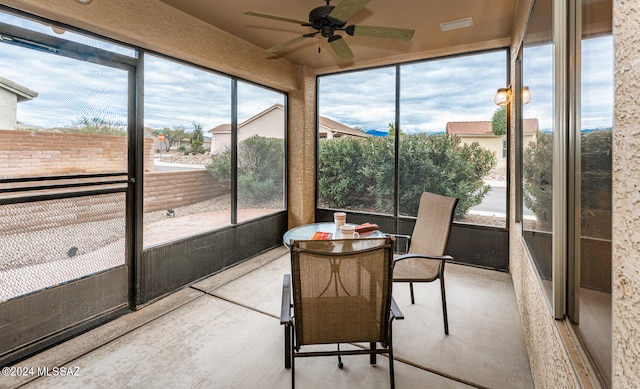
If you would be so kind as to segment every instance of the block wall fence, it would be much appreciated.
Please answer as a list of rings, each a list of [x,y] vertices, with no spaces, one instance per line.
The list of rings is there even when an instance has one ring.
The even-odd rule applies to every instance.
[[[0,130],[0,178],[11,178],[117,172],[127,172],[127,137],[90,134],[73,134],[4,130]],[[153,138],[145,138],[144,175],[144,212],[150,212],[189,205],[229,193],[229,188],[219,182],[205,170],[153,172]],[[73,199],[56,201],[56,206],[68,207],[65,216],[56,218],[54,225],[46,228],[107,219],[121,216],[125,205],[121,201],[116,207],[109,203],[120,197],[108,195],[100,195],[81,199],[82,206],[77,206]],[[5,208],[10,206],[14,211],[4,212],[5,216],[0,215],[0,234],[9,234],[26,233],[42,228],[42,219],[47,212],[42,206],[42,202],[35,202],[1,206]],[[10,186],[0,184],[0,188]],[[101,210],[97,219],[97,210]]]

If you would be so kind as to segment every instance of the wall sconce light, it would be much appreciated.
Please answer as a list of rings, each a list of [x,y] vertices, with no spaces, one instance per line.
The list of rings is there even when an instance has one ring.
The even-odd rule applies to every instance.
[[[523,86],[522,89],[522,101],[523,105],[524,105],[528,104],[531,100],[531,93],[528,86]]]
[[[494,98],[494,104],[501,106],[505,106],[510,103],[512,94],[511,85],[507,87],[498,89]],[[528,104],[531,100],[531,93],[528,86],[522,86],[522,101],[523,105]]]
[[[509,87],[503,88],[499,88],[496,93],[494,97],[494,103],[499,106],[505,106],[510,102],[511,98],[511,92],[510,85]]]
[[[85,5],[87,5],[93,1],[91,0],[75,0],[79,3]]]

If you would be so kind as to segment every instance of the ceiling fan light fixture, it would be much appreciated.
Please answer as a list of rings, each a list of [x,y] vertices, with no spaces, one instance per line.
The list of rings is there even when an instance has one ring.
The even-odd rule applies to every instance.
[[[458,29],[470,27],[474,24],[471,17],[467,17],[469,18],[465,18],[452,21],[446,22],[440,24],[440,27],[443,32]]]

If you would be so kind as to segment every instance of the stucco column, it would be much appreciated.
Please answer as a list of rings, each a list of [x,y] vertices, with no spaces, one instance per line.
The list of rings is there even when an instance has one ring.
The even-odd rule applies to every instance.
[[[618,0],[613,2],[614,63],[615,90],[614,97],[613,166],[613,217],[612,224],[613,258],[612,319],[613,367],[612,388],[628,388],[637,386],[640,381],[640,291],[640,208],[638,204],[640,199],[640,104],[636,95],[640,84],[640,36],[637,29],[640,24],[640,13],[637,0]]]
[[[316,160],[315,156],[317,139],[316,130],[316,73],[306,67],[301,67],[298,76],[298,86],[297,90],[289,94],[288,158],[288,190],[289,228],[304,224],[313,222],[315,210]]]

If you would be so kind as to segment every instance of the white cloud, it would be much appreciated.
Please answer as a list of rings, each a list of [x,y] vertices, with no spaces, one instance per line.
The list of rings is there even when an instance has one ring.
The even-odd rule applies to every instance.
[[[465,121],[490,120],[497,107],[492,103],[495,91],[506,84],[505,52],[496,52],[442,59],[400,66],[401,81],[400,102],[401,128],[409,133],[427,131],[444,131],[447,121]],[[389,122],[395,121],[395,67],[326,76],[320,79],[320,114],[349,125],[368,129],[387,130]]]
[[[125,122],[127,115],[127,76],[125,71],[5,44],[0,44],[0,61],[5,64],[0,72],[1,76],[38,92],[38,98],[18,104],[18,120],[25,124],[46,127],[69,126],[84,118],[97,118],[114,122]],[[443,131],[448,121],[490,120],[497,107],[492,103],[495,90],[506,85],[505,52],[495,51],[401,65],[400,116],[402,129],[408,132]],[[155,56],[146,56],[145,61],[145,126],[156,128],[182,126],[190,130],[194,122],[208,129],[231,121],[231,78]],[[386,131],[389,123],[395,121],[395,66],[319,77],[319,113],[350,126]],[[586,81],[582,86],[582,119],[584,128],[612,126],[613,104],[613,58],[611,36],[583,40],[583,75]],[[552,127],[553,103],[552,46],[527,46],[524,50],[524,82],[531,90],[532,102],[524,108],[525,117],[537,117],[543,129]],[[285,103],[282,94],[244,82],[239,82],[238,93],[239,100],[238,113],[240,122],[276,103]],[[0,14],[0,21],[17,24],[55,36],[48,26]],[[71,33],[66,33],[61,37],[116,51],[113,45]]]

